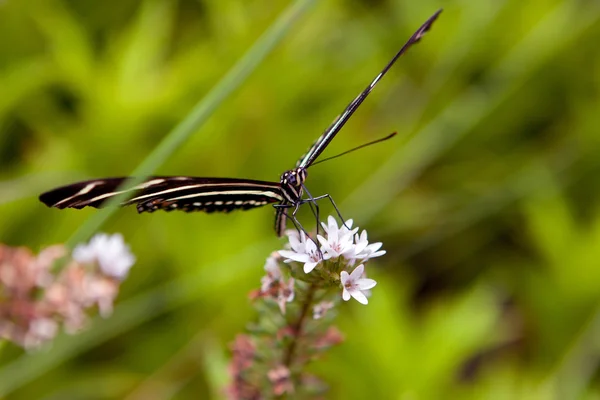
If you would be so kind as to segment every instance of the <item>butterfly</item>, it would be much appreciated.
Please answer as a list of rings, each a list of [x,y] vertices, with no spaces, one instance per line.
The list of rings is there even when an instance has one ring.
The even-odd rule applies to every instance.
[[[246,210],[273,204],[276,209],[275,231],[279,237],[283,235],[288,218],[292,220],[297,228],[304,230],[295,216],[300,204],[309,203],[318,217],[317,200],[327,198],[342,218],[330,194],[313,197],[304,184],[307,177],[307,169],[313,165],[329,144],[382,78],[399,58],[429,30],[442,11],[441,8],[427,20],[408,40],[375,78],[371,82],[344,110],[323,133],[297,162],[295,168],[285,171],[277,182],[232,178],[216,178],[177,176],[153,176],[132,187],[128,187],[127,182],[129,178],[107,178],[84,181],[53,189],[40,195],[39,200],[50,207],[65,208],[101,207],[112,197],[126,193],[129,199],[120,204],[124,206],[135,204],[139,213],[160,210],[170,211],[174,210],[211,212],[229,212],[235,210]],[[392,135],[373,143],[390,138]]]

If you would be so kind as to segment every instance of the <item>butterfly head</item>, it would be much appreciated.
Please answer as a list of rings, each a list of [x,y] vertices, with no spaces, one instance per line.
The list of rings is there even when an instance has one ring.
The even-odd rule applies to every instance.
[[[302,186],[307,177],[307,173],[306,169],[301,167],[296,168],[285,172],[281,175],[280,182],[283,186],[289,186],[298,188]]]

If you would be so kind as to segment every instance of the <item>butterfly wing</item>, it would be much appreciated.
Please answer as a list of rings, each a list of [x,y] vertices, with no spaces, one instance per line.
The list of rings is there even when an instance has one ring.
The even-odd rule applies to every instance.
[[[308,168],[320,155],[344,125],[366,98],[380,80],[400,57],[413,45],[418,42],[429,29],[442,11],[441,9],[434,14],[416,31],[413,34],[392,59],[385,67],[372,81],[345,109],[313,144],[303,156],[297,162],[296,167]]]
[[[150,177],[145,181],[131,188],[126,188],[127,178],[110,178],[85,181],[57,188],[42,194],[39,198],[47,206],[61,209],[66,208],[101,207],[112,198],[120,194],[129,192],[129,200],[124,201],[121,206],[136,204],[138,212],[151,212],[162,209],[168,211],[175,210],[213,212],[227,212],[239,209],[245,210],[283,201],[279,183],[231,178],[166,177]]]

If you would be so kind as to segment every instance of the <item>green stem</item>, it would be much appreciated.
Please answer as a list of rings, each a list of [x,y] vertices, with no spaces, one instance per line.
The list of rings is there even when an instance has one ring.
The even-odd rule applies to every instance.
[[[312,305],[314,297],[316,290],[316,286],[313,282],[309,287],[305,298],[299,315],[297,320],[292,327],[294,335],[292,341],[286,351],[284,356],[283,365],[290,369],[299,341],[302,335],[302,332],[306,318],[309,313],[310,306]]]

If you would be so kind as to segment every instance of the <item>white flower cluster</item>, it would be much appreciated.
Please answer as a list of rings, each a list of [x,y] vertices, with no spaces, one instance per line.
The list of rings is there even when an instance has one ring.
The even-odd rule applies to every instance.
[[[86,264],[96,263],[102,272],[111,277],[121,280],[125,279],[129,272],[131,266],[135,263],[136,259],[125,242],[121,234],[116,234],[110,235],[101,233],[94,236],[88,244],[81,244],[76,246],[72,253],[73,259],[81,263]]]
[[[358,234],[359,227],[352,229],[353,220],[349,220],[339,228],[334,217],[329,216],[327,225],[322,223],[326,236],[316,236],[321,247],[317,247],[316,243],[302,232],[288,231],[289,242],[291,249],[278,251],[285,263],[296,262],[303,264],[303,269],[306,274],[310,273],[323,261],[342,259],[344,268],[354,266],[357,262],[361,263],[350,273],[342,269],[339,275],[339,280],[343,289],[342,298],[347,301],[351,296],[362,304],[367,304],[368,300],[366,296],[367,291],[376,285],[375,281],[364,276],[364,262],[372,258],[381,256],[385,254],[385,250],[380,250],[382,243],[380,242],[369,244],[365,230]]]

